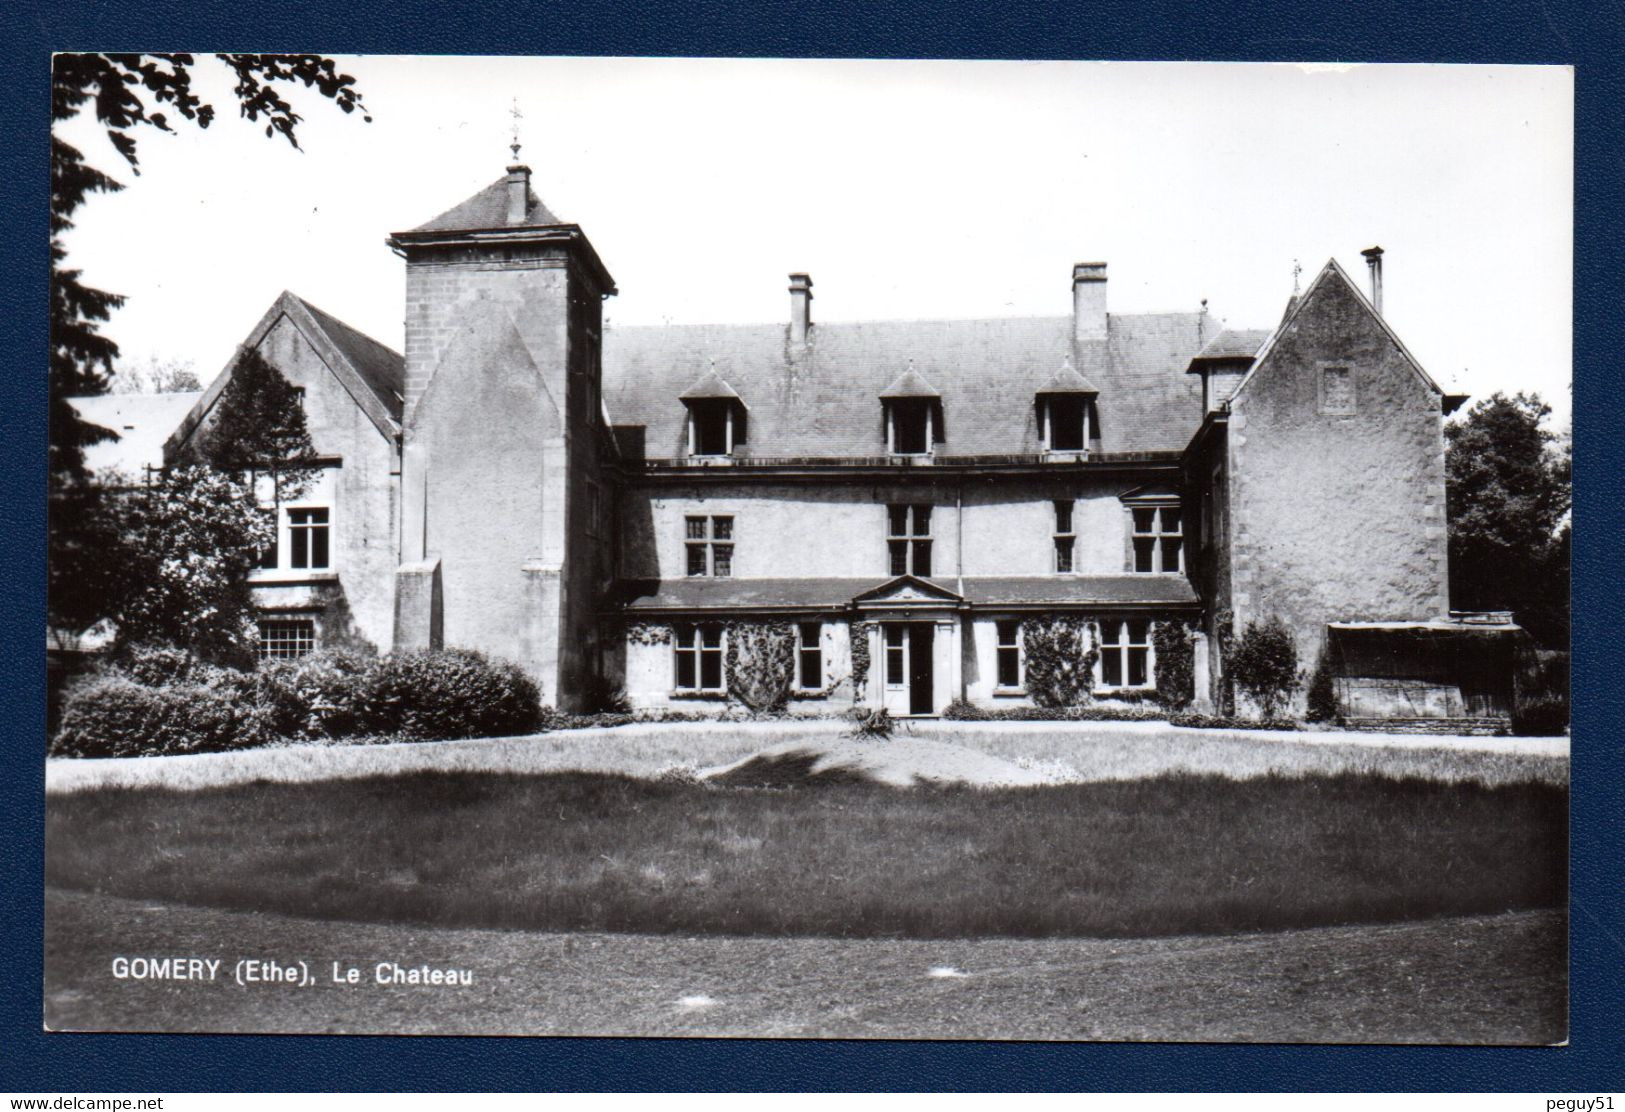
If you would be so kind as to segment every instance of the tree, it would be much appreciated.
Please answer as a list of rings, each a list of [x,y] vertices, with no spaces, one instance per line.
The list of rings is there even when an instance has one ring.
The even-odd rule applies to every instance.
[[[110,616],[118,627],[117,649],[140,645],[173,646],[205,660],[226,664],[247,664],[256,635],[249,575],[274,536],[274,522],[260,505],[251,480],[205,466],[189,465],[169,469],[150,485],[123,489],[105,500],[122,539],[117,556],[128,569],[127,584]]]
[[[1520,393],[1510,398],[1498,393],[1475,404],[1463,419],[1446,426],[1447,508],[1452,606],[1467,610],[1510,610],[1538,641],[1552,647],[1567,647],[1569,622],[1569,526],[1571,461],[1544,423],[1551,411],[1538,395]]]
[[[255,349],[241,349],[206,425],[195,433],[178,462],[197,464],[247,476],[251,484],[258,473],[268,473],[272,480],[271,499],[276,502],[304,495],[317,474],[308,463],[314,452],[305,421],[301,393]]]
[[[139,362],[129,361],[118,361],[109,381],[109,392],[115,394],[153,394],[198,391],[202,387],[192,363],[186,360],[168,359],[153,356]]]
[[[1263,720],[1273,719],[1287,698],[1299,685],[1296,644],[1290,631],[1278,617],[1273,616],[1260,623],[1251,624],[1235,645],[1227,662],[1230,677],[1259,706]]]
[[[105,392],[119,348],[99,330],[125,297],[83,285],[80,272],[67,267],[62,235],[73,226],[72,216],[91,193],[120,191],[124,185],[85,161],[82,153],[53,132],[51,148],[51,243],[52,267],[50,385],[50,446],[52,479],[83,479],[83,447],[107,438],[106,432],[77,418],[66,398]],[[212,123],[216,109],[191,90],[191,73],[196,61],[191,54],[64,54],[53,57],[52,116],[56,123],[72,119],[89,105],[113,145],[134,173],[139,173],[136,134],[143,125],[170,132],[170,111],[204,129]],[[314,89],[348,114],[364,107],[352,77],[338,72],[332,60],[315,55],[217,54],[237,78],[233,91],[242,117],[263,124],[267,136],[280,135],[298,149],[297,126],[303,119],[279,93],[279,86],[298,84]]]
[[[92,165],[54,129],[51,142],[51,242],[50,345],[48,375],[49,513],[48,608],[51,625],[78,631],[116,609],[129,577],[113,566],[108,534],[121,515],[85,472],[84,449],[112,434],[81,419],[68,402],[70,397],[106,393],[119,347],[100,330],[124,297],[84,285],[80,271],[69,267],[62,236],[73,227],[73,215],[92,193],[121,191],[123,184]],[[136,136],[143,126],[171,132],[171,114],[207,129],[216,109],[191,90],[191,74],[196,62],[191,54],[83,54],[57,54],[52,61],[52,119],[60,124],[89,109],[133,173],[139,173]],[[278,92],[290,84],[313,88],[348,114],[363,107],[352,77],[338,72],[332,60],[313,55],[220,54],[215,57],[233,72],[239,115],[298,147],[297,126],[303,119]]]

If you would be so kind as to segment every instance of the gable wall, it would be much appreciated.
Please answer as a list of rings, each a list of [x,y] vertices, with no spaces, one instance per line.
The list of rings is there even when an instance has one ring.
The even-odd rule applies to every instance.
[[[332,512],[330,538],[332,565],[338,584],[313,591],[260,585],[295,577],[297,572],[256,573],[256,602],[264,607],[319,604],[322,643],[331,644],[358,639],[385,651],[391,644],[393,617],[393,574],[397,559],[395,450],[293,322],[284,315],[267,331],[255,349],[292,384],[304,388],[305,419],[316,454],[341,457],[341,466],[326,471],[306,502],[329,504]],[[217,416],[211,409],[199,426],[210,427]],[[286,523],[284,519],[282,551],[286,562]]]
[[[1321,280],[1233,404],[1229,428],[1229,492],[1233,604],[1238,635],[1251,623],[1274,613],[1286,620],[1296,633],[1301,665],[1313,668],[1326,622],[1334,620],[1411,620],[1442,616],[1448,607],[1444,505],[1445,483],[1440,401],[1342,278],[1334,272]],[[1329,360],[1349,365],[1355,377],[1356,413],[1338,416],[1321,412],[1322,365]]]

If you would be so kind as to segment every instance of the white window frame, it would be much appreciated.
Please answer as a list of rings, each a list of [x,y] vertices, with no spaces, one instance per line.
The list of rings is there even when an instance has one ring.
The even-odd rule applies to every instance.
[[[1124,501],[1127,538],[1127,569],[1130,573],[1143,575],[1160,574],[1164,575],[1183,574],[1187,568],[1186,517],[1181,499],[1176,496],[1155,496]],[[1139,568],[1137,541],[1152,539],[1152,567],[1146,571]],[[1164,568],[1167,543],[1171,540],[1178,540],[1177,568]],[[1150,511],[1152,515],[1152,531],[1141,532],[1135,517],[1136,511]],[[1164,513],[1168,509],[1178,513],[1179,529],[1171,531],[1165,528]]]
[[[1091,436],[1091,401],[1088,395],[1065,395],[1045,394],[1040,396],[1039,403],[1041,419],[1041,442],[1046,453],[1070,456],[1082,455],[1088,453]],[[1078,397],[1081,401],[1081,439],[1079,448],[1055,448],[1054,443],[1055,416],[1052,405],[1056,397]]]
[[[1053,504],[1055,518],[1052,539],[1052,571],[1059,575],[1078,574],[1077,499],[1054,499]],[[1071,565],[1066,568],[1061,568],[1061,553],[1064,541],[1068,552],[1067,562]],[[1062,530],[1062,506],[1066,506],[1067,528]]]
[[[825,655],[822,642],[823,634],[823,622],[816,620],[799,620],[795,623],[796,633],[795,681],[794,690],[804,693],[822,691],[825,661]],[[805,683],[804,656],[816,653],[818,682],[812,686]],[[813,641],[809,644],[807,640],[807,634],[813,631]]]
[[[269,615],[258,618],[256,624],[258,635],[257,657],[261,660],[282,660],[299,659],[315,651],[317,647],[317,630],[314,618],[283,615]],[[296,631],[294,636],[288,640],[266,638],[268,627],[282,627],[284,631],[291,629]],[[291,645],[296,650],[303,646],[302,651],[278,651],[281,647]],[[301,631],[309,636],[300,636]]]
[[[1100,639],[1094,679],[1096,690],[1107,692],[1143,692],[1155,689],[1155,653],[1152,621],[1148,619],[1105,619],[1099,623]],[[1145,678],[1142,684],[1129,683],[1131,652],[1142,652],[1145,663]],[[1106,661],[1109,653],[1117,655],[1120,683],[1108,684],[1106,680]],[[1131,624],[1143,622],[1145,629],[1143,642],[1131,640]]]
[[[732,514],[684,514],[684,578],[732,578],[734,574],[734,558],[736,550],[736,516]],[[718,573],[718,549],[725,550],[727,570]],[[703,570],[694,571],[693,554],[697,550],[702,552]],[[694,534],[691,526],[697,522],[703,523],[701,535]],[[725,534],[718,534],[718,522],[727,522]]]
[[[1006,695],[1026,694],[1025,675],[1025,649],[1021,620],[1016,618],[994,620],[994,644],[995,648],[994,671],[994,693]],[[1002,664],[1005,655],[1013,650],[1016,657],[1016,684],[1012,686],[1004,683]],[[1013,632],[1013,641],[1007,644],[1003,638],[1007,629]]]
[[[889,503],[886,507],[886,527],[887,531],[886,566],[891,576],[908,575],[929,578],[932,572],[934,539],[932,533],[935,503]],[[904,545],[904,571],[896,571],[893,550],[896,544]],[[894,510],[903,510],[905,531],[900,533],[894,530]],[[926,569],[922,572],[918,568],[918,544],[924,544]],[[919,511],[925,510],[925,532],[919,532]]]
[[[937,412],[939,401],[934,398],[922,397],[918,398],[894,398],[885,400],[886,416],[887,450],[889,455],[915,458],[933,456],[938,439]],[[924,451],[906,452],[900,449],[897,422],[899,405],[918,405],[923,407],[924,417]]]
[[[302,572],[328,572],[334,570],[334,515],[331,505],[298,505],[285,507],[287,539],[287,561],[285,569]],[[326,561],[321,563],[315,562],[315,534],[320,529],[326,550]],[[295,522],[295,514],[326,515],[322,521]],[[305,563],[300,565],[295,558],[303,549]]]
[[[688,412],[687,429],[688,457],[700,459],[713,459],[732,458],[736,443],[735,411],[736,407],[731,400],[723,399],[697,399],[687,403]],[[719,405],[723,408],[724,434],[724,451],[720,453],[700,453],[699,448],[699,431],[695,408],[702,405]]]
[[[675,625],[672,630],[673,658],[673,691],[679,694],[696,695],[721,695],[726,693],[726,673],[725,660],[727,632],[720,622],[695,622]],[[708,656],[716,660],[717,686],[705,686],[705,664]],[[693,684],[686,687],[682,682],[682,660],[685,654],[692,656]],[[716,645],[706,645],[706,633],[713,630],[716,635]]]

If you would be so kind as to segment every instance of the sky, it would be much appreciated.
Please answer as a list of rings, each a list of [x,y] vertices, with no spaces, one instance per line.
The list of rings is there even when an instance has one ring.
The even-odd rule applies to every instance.
[[[1444,385],[1481,397],[1496,391],[1538,390],[1563,428],[1570,417],[1573,80],[1569,67],[655,59],[344,57],[373,122],[296,89],[301,151],[237,116],[224,67],[203,56],[193,81],[221,110],[212,128],[139,133],[140,176],[134,176],[88,120],[69,121],[61,134],[128,187],[87,201],[65,241],[89,284],[129,295],[106,328],[129,360],[181,359],[209,380],[284,288],[400,350],[405,265],[383,243],[387,234],[420,225],[503,175],[516,122],[535,191],[560,218],[581,225],[619,284],[605,311],[610,324],[785,321],[788,272],[813,275],[815,321],[1068,315],[1073,262],[1107,260],[1110,312],[1210,309],[1232,328],[1270,328],[1278,322],[1300,265],[1304,286],[1332,256],[1364,285],[1363,247],[1384,247],[1384,314],[1424,367]]]

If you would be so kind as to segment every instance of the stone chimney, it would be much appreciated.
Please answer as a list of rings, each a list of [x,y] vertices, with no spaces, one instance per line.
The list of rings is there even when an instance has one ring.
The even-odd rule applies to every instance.
[[[793,273],[789,275],[791,302],[790,339],[793,344],[806,344],[811,323],[810,312],[810,305],[813,298],[812,289],[813,284],[809,275],[804,273]]]
[[[1381,315],[1383,309],[1382,258],[1384,251],[1380,246],[1374,246],[1360,252],[1367,260],[1370,279],[1370,296],[1372,304],[1377,313]]]
[[[1085,262],[1074,265],[1072,282],[1074,315],[1074,339],[1080,341],[1104,341],[1107,337],[1107,264],[1103,262]]]
[[[529,190],[530,170],[528,166],[521,164],[514,164],[507,167],[507,200],[505,221],[508,226],[522,225],[526,223],[529,205]]]

